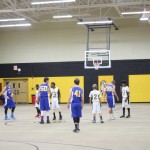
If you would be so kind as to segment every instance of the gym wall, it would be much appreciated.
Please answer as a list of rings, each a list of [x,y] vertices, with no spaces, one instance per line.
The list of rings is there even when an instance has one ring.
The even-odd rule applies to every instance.
[[[11,31],[9,32],[0,32],[0,51],[1,52],[0,59],[1,64],[10,63],[14,63],[49,62],[57,62],[80,61],[84,61],[84,53],[86,46],[86,26],[80,26],[75,23],[70,23],[72,24],[66,25],[62,24],[63,28],[59,26],[55,26],[58,24],[50,24],[50,27],[36,27],[36,25],[28,29]],[[139,59],[150,59],[150,53],[149,49],[150,45],[149,38],[150,40],[150,26],[142,26],[120,27],[120,30],[117,31],[112,28],[111,31],[111,59],[114,60]],[[96,34],[95,39],[106,35],[102,34],[102,35]]]
[[[135,83],[133,78],[138,79],[134,76],[130,79],[129,75],[146,75],[150,74],[150,49],[149,51],[150,43],[149,41],[150,37],[150,26],[145,25],[143,26],[129,26],[131,27],[122,26],[118,32],[112,29],[111,34],[111,49],[112,69],[101,69],[97,71],[93,70],[84,70],[84,52],[86,45],[86,28],[83,26],[78,26],[74,23],[75,24],[64,25],[63,29],[60,25],[52,24],[50,28],[46,26],[45,29],[38,27],[35,24],[31,29],[17,30],[6,32],[1,32],[0,35],[0,83],[4,84],[2,78],[17,78],[24,77],[28,78],[29,88],[29,104],[31,101],[31,94],[35,93],[31,88],[35,83],[32,77],[37,77],[40,79],[35,82],[41,82],[43,77],[47,76],[52,77],[58,77],[62,78],[65,77],[67,78],[73,76],[81,76],[83,79],[83,85],[85,92],[85,102],[88,102],[88,98],[91,87],[93,83],[97,83],[99,85],[101,80],[105,80],[109,76],[117,81],[117,91],[119,95],[121,103],[121,96],[119,90],[121,80],[128,80],[132,94],[131,95],[132,102],[150,102],[150,97],[146,96],[144,92],[142,99],[137,99],[136,94],[138,95],[138,89],[134,91],[134,85],[130,83]],[[15,71],[13,71],[13,66],[17,64],[22,70],[20,75]],[[63,102],[65,102],[68,95],[67,91],[63,92],[64,96]],[[148,80],[144,80],[144,84],[146,84]],[[65,85],[63,84],[65,89]]]

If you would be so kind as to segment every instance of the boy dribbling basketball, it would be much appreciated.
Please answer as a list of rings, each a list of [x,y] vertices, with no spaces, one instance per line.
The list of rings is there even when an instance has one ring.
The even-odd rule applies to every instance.
[[[102,117],[101,110],[100,105],[101,107],[101,96],[100,91],[97,90],[97,85],[95,84],[92,85],[93,90],[91,91],[89,95],[90,99],[90,103],[93,102],[93,108],[92,112],[93,114],[93,123],[96,123],[96,114],[99,114],[100,118],[100,123],[104,123]]]

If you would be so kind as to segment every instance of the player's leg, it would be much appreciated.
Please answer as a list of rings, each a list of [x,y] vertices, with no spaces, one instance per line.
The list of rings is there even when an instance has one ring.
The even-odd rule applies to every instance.
[[[44,112],[42,108],[41,109],[41,119],[40,124],[44,124]]]
[[[59,113],[59,120],[62,120],[62,115],[58,101],[57,99],[56,104],[56,108],[58,109]]]
[[[71,103],[71,108],[72,116],[75,128],[75,129],[72,131],[76,133],[78,130],[78,124],[77,117],[78,119],[77,112],[77,104],[75,103]]]
[[[14,106],[12,109],[11,107],[11,119],[16,119],[14,114],[15,108]]]
[[[77,130],[76,128],[77,131],[75,132],[79,132],[80,130],[79,126],[80,122],[80,118],[82,117],[82,107],[80,103],[78,103],[77,106],[76,110],[77,108]]]
[[[8,113],[8,108],[4,108],[5,118],[5,120],[9,120],[7,113]]]
[[[111,105],[112,109],[112,114],[111,117],[112,115],[111,119],[113,120],[117,117],[115,117],[113,109],[115,108],[115,99],[113,95],[111,101],[112,99],[112,107]]]
[[[93,102],[93,108],[92,112],[93,116],[93,123],[96,123],[96,104],[97,103]]]
[[[50,121],[49,114],[49,110],[46,111],[47,122],[49,125]]]
[[[123,115],[119,117],[121,118],[124,118],[125,116],[125,102],[126,98],[122,98],[122,103]]]
[[[53,120],[56,120],[56,116],[55,112],[56,106],[56,101],[52,100],[52,104],[53,116]]]
[[[41,115],[41,119],[40,124],[44,124],[44,113],[45,109],[44,104],[44,98],[40,98],[40,107]]]
[[[99,115],[100,119],[100,123],[104,123],[101,110],[100,105],[100,103],[97,103],[97,112]]]
[[[126,118],[130,118],[131,117],[130,112],[130,103],[128,99],[127,101],[127,105],[126,105],[128,112],[128,114]]]

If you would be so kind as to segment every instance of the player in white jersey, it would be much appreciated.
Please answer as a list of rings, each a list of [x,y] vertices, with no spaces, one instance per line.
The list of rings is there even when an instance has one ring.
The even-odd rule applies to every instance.
[[[96,114],[99,114],[100,118],[100,122],[103,123],[104,123],[102,117],[101,110],[100,105],[101,107],[101,96],[100,91],[97,90],[97,85],[95,84],[92,85],[93,90],[92,90],[89,95],[90,101],[90,105],[93,101],[93,111],[92,109],[93,116],[93,123],[96,123]]]
[[[62,120],[62,116],[61,111],[59,105],[60,100],[61,96],[60,91],[56,86],[54,82],[52,82],[51,85],[51,90],[50,88],[51,92],[51,96],[50,96],[52,99],[52,107],[53,113],[54,117],[53,115],[53,120],[56,120],[56,117],[55,112],[58,108],[59,112],[59,120]]]
[[[37,113],[38,114],[34,117],[39,117],[40,119],[41,115],[41,112],[39,107],[38,96],[39,84],[36,84],[36,95],[35,106]]]
[[[128,112],[128,114],[126,118],[130,118],[130,109],[129,94],[129,87],[127,86],[127,82],[126,81],[122,81],[121,84],[122,84],[120,90],[122,94],[122,101],[123,115],[119,118],[124,118],[125,116],[125,108],[127,108]]]

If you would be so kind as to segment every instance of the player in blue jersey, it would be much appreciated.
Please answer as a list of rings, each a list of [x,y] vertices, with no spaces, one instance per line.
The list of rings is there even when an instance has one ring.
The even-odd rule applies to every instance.
[[[40,104],[41,118],[41,122],[39,123],[44,124],[44,112],[46,112],[47,119],[47,123],[50,123],[49,115],[50,105],[49,95],[50,93],[50,88],[48,82],[49,84],[49,78],[45,77],[44,79],[44,83],[40,85],[38,95],[38,100]]]
[[[119,100],[118,96],[116,92],[116,87],[115,86],[116,82],[114,81],[112,81],[109,85],[108,83],[105,90],[105,94],[107,101],[109,109],[109,113],[110,115],[109,120],[114,120],[115,118],[113,112],[113,108],[115,108],[115,100],[114,96],[116,96],[118,102]]]
[[[15,104],[13,98],[12,86],[10,84],[8,80],[6,83],[6,85],[3,90],[2,93],[3,97],[4,95],[5,101],[4,107],[5,111],[5,120],[14,119],[15,119],[14,113],[16,105]],[[10,119],[7,114],[9,108],[10,110],[11,108],[11,114]]]
[[[77,77],[74,81],[75,85],[75,86],[71,88],[68,100],[68,107],[69,109],[71,106],[71,110],[73,121],[74,121],[75,129],[72,131],[76,133],[80,131],[79,127],[80,119],[82,116],[82,112],[84,101],[84,96],[83,89],[79,87],[80,81]]]

